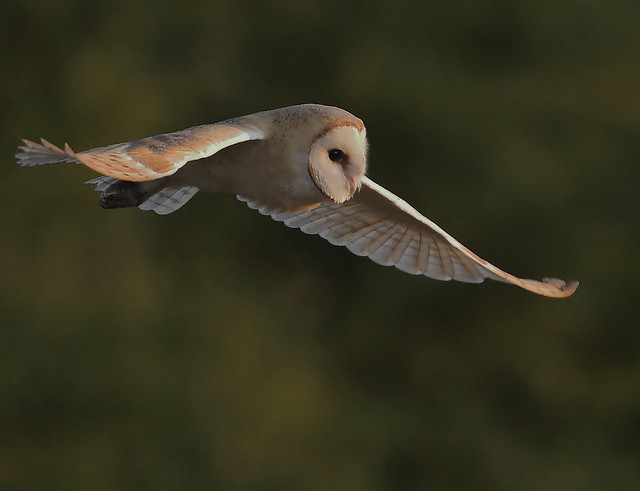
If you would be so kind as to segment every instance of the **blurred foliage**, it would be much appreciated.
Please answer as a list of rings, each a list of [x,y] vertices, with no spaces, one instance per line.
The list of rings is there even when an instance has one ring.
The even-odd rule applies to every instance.
[[[640,478],[640,332],[638,328],[639,229],[640,9],[637,0],[393,2],[314,0],[148,2],[141,0],[5,0],[0,7],[3,76],[0,80],[0,138],[2,191],[0,270],[0,489],[223,489],[246,490],[505,489],[636,489]],[[81,182],[94,176],[89,170],[71,165],[21,169],[12,162],[20,137],[66,141],[79,150],[300,102],[317,102],[341,106],[366,120],[371,144],[371,177],[402,196],[480,254],[511,272],[531,277],[556,276],[583,282],[570,300],[549,300],[494,282],[477,285],[442,283],[384,268],[260,216],[229,196],[200,194],[179,213],[163,217],[133,209],[106,212],[97,206],[95,193]]]

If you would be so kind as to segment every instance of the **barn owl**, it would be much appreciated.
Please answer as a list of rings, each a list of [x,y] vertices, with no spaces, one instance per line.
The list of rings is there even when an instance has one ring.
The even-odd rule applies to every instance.
[[[500,269],[475,254],[403,200],[367,177],[367,143],[365,126],[360,119],[340,108],[313,104],[303,104],[249,115],[124,143],[110,145],[76,153],[68,144],[60,148],[43,139],[40,144],[25,139],[16,157],[19,165],[32,166],[60,162],[81,163],[103,175],[89,181],[101,192],[100,205],[105,208],[137,206],[143,210],[152,210],[161,215],[172,213],[187,203],[199,190],[231,193],[250,207],[287,225],[309,234],[317,234],[333,244],[345,246],[356,255],[367,256],[380,265],[392,265],[405,272],[437,279],[477,283],[487,278],[513,284],[531,292],[550,297],[568,297],[576,290],[578,283],[546,278],[541,281],[519,278]]]

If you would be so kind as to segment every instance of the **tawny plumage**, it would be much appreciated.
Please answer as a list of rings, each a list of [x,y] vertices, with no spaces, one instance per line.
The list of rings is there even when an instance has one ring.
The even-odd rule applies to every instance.
[[[345,246],[355,254],[369,257],[378,264],[391,265],[411,274],[419,274],[442,280],[481,282],[486,278],[511,283],[531,292],[551,297],[567,297],[576,290],[578,283],[546,278],[541,281],[519,278],[503,271],[479,257],[405,202],[367,177],[367,144],[365,127],[360,119],[339,108],[312,104],[304,104],[254,114],[125,143],[116,144],[76,153],[67,145],[62,149],[44,140],[39,143],[26,140],[16,156],[19,164],[29,166],[66,161],[83,164],[104,175],[90,181],[101,193],[100,204],[106,208],[133,206],[167,215],[181,207],[200,190],[232,193],[251,207],[272,218],[310,234],[318,234],[333,244]]]

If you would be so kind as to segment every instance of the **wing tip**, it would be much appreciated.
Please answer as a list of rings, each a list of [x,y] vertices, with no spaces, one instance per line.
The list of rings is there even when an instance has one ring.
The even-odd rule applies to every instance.
[[[23,145],[18,146],[19,152],[15,154],[16,161],[21,166],[28,167],[67,161],[72,162],[75,157],[75,153],[65,153],[68,146],[63,150],[45,139],[40,137],[40,143],[27,139],[21,139]]]
[[[553,287],[553,295],[550,296],[561,298],[565,298],[571,296],[577,289],[579,285],[579,281],[565,281],[560,279],[554,278],[543,278],[541,282],[552,287]]]

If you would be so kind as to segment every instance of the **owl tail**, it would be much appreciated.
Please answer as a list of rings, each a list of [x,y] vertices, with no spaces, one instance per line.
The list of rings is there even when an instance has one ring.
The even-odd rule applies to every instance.
[[[158,214],[165,215],[173,212],[181,207],[198,192],[199,188],[192,186],[178,186],[172,185],[170,177],[161,179],[139,182],[124,181],[105,176],[101,176],[86,182],[88,184],[96,184],[96,191],[102,192],[99,202],[102,207],[107,209],[137,206],[143,210],[152,210]]]

